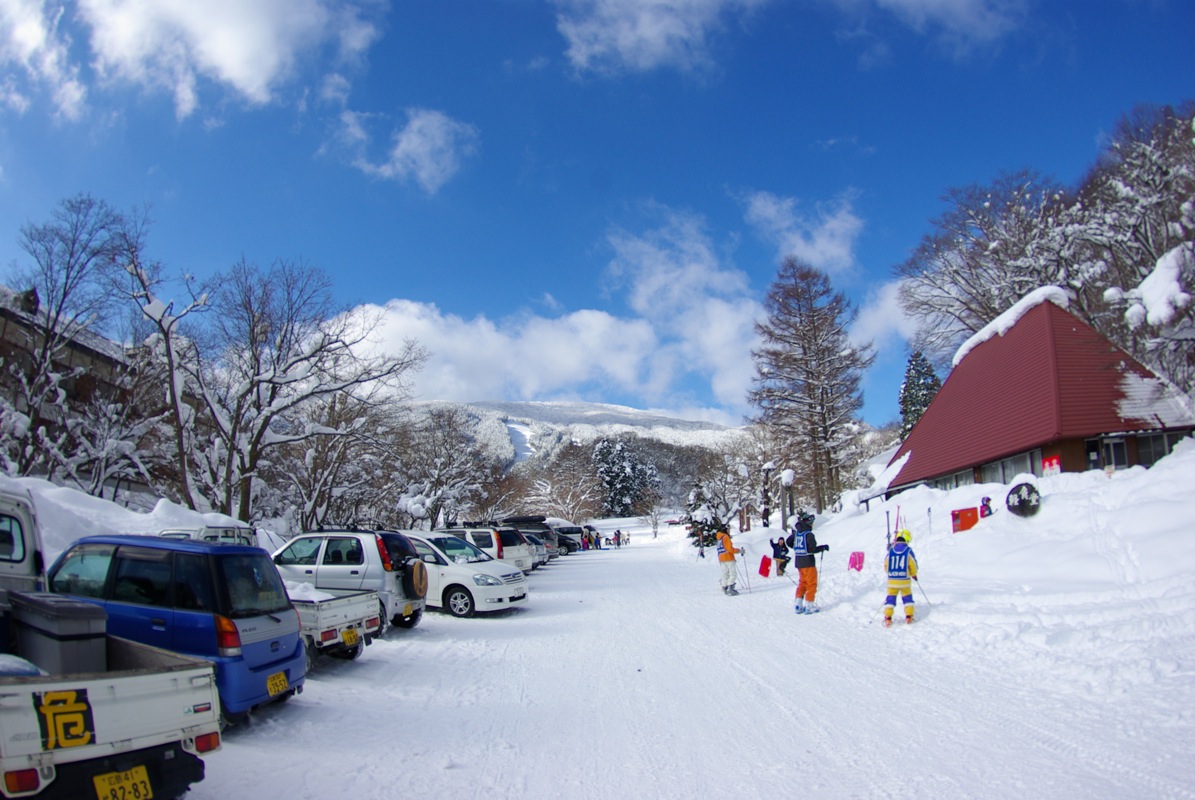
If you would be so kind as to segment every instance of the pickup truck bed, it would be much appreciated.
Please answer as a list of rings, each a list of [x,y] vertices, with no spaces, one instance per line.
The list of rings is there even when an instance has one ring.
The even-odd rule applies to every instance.
[[[300,632],[305,641],[309,673],[314,666],[319,655],[326,654],[355,659],[381,630],[382,623],[380,599],[376,591],[315,589],[308,584],[290,584],[288,586],[292,603],[298,612],[300,620]]]
[[[0,783],[0,795],[7,797],[144,797],[148,786],[154,797],[169,798],[182,794],[190,784],[203,779],[204,767],[199,755],[219,748],[219,704],[212,666],[207,662],[113,636],[106,636],[107,671],[64,675],[0,676],[0,769],[6,779]],[[16,774],[25,782],[16,785]]]

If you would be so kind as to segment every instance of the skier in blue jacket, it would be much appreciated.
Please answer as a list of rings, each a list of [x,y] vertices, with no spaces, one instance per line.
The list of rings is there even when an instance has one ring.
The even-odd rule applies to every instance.
[[[884,611],[884,625],[890,628],[895,608],[897,594],[901,595],[907,624],[912,624],[914,617],[914,606],[911,586],[913,580],[917,580],[917,561],[909,543],[911,536],[908,530],[901,530],[888,554],[887,564],[888,576],[888,585]]]

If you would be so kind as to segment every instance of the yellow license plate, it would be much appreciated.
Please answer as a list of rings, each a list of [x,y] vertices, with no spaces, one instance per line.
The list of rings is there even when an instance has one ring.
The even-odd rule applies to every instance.
[[[272,697],[288,690],[289,686],[285,671],[271,674],[267,679],[267,689],[270,696]]]
[[[342,640],[345,645],[351,647],[358,644],[360,637],[358,631],[354,628],[349,628],[342,632]]]
[[[99,775],[93,777],[93,782],[98,800],[123,800],[135,798],[137,800],[150,800],[154,797],[145,766],[139,766],[126,771],[107,773]]]

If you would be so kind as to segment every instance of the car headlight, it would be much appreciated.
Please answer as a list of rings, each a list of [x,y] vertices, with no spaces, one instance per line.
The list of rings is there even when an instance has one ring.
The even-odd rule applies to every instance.
[[[493,576],[479,573],[472,576],[472,579],[475,584],[479,586],[503,586],[503,581],[502,580]]]

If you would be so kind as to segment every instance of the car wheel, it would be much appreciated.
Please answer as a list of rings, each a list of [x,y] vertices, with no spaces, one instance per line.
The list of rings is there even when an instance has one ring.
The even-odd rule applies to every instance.
[[[375,639],[382,637],[390,626],[387,609],[384,601],[379,600],[379,607],[380,627],[374,635]]]
[[[222,733],[231,727],[239,727],[248,726],[251,721],[250,711],[244,711],[235,713],[229,712],[221,701],[218,719],[218,723],[219,731]]]
[[[319,653],[318,649],[313,641],[308,641],[305,646],[305,674],[310,674],[314,671]]]
[[[397,616],[392,620],[393,625],[406,629],[410,629],[417,626],[422,617],[423,609],[415,609],[411,615],[407,617]]]
[[[476,611],[474,599],[470,592],[462,586],[452,586],[445,592],[443,605],[454,617],[472,617]]]
[[[360,642],[351,649],[344,649],[335,653],[336,657],[350,660],[355,660],[360,657],[364,649],[364,644]]]

